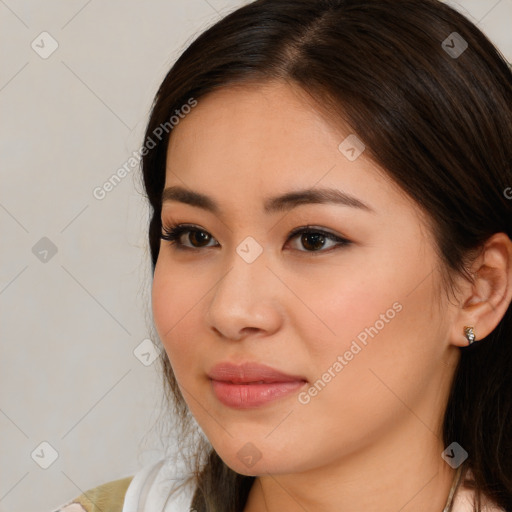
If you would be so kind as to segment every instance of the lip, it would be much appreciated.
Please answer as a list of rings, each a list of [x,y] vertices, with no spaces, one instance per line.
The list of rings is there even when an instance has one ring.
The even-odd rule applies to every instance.
[[[249,362],[238,365],[227,362],[216,364],[207,375],[213,380],[236,383],[253,383],[257,382],[272,383],[278,383],[300,381],[306,381],[305,377],[296,375],[287,374],[269,366],[257,363]]]
[[[238,409],[244,409],[258,407],[293,393],[305,385],[308,381],[302,376],[287,374],[268,366],[251,362],[238,365],[227,362],[215,365],[208,374],[211,381],[212,389],[218,400],[226,406]]]

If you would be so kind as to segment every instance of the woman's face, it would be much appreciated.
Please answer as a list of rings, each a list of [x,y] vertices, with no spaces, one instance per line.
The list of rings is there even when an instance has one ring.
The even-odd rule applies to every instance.
[[[161,212],[163,226],[187,223],[197,230],[182,233],[174,245],[163,239],[154,275],[152,302],[156,326],[189,409],[221,458],[236,472],[250,475],[300,472],[333,464],[395,439],[404,442],[432,439],[437,435],[458,352],[448,338],[454,310],[441,290],[439,264],[430,232],[417,206],[380,171],[350,132],[336,128],[321,117],[298,91],[280,82],[264,86],[224,89],[206,96],[173,130],[169,147],[165,185],[207,196],[215,211],[168,193]],[[240,364],[253,361],[303,379],[289,384],[216,384],[208,377],[214,365],[225,362]],[[317,193],[330,188],[318,200],[271,201],[294,192]],[[290,235],[293,229],[312,226],[312,233]],[[271,400],[264,399],[280,390],[287,391]],[[344,200],[332,201],[335,193]]]

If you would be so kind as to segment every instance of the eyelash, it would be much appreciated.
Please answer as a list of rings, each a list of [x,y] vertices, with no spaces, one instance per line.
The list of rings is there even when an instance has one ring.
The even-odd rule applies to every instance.
[[[189,232],[200,232],[209,233],[205,230],[194,225],[188,224],[174,224],[166,226],[162,226],[162,232],[161,239],[169,242],[174,245],[176,250],[186,250],[197,251],[201,249],[207,249],[215,246],[197,247],[191,247],[183,244],[179,241],[182,234]],[[299,250],[299,252],[314,253],[322,253],[329,252],[334,249],[352,244],[350,240],[338,236],[309,225],[293,229],[287,240],[288,241],[300,234],[319,234],[329,240],[337,242],[338,244],[326,250],[320,249],[313,251],[303,250]]]

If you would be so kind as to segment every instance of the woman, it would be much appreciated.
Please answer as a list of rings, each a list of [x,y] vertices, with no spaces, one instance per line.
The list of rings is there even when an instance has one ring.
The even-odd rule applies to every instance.
[[[147,128],[142,167],[145,187],[152,209],[149,237],[154,275],[152,300],[155,326],[163,346],[164,382],[182,423],[183,472],[166,459],[129,478],[98,487],[62,510],[83,504],[86,510],[161,511],[415,511],[512,510],[512,309],[512,74],[503,58],[483,34],[463,16],[435,0],[257,0],[233,12],[198,37],[177,60],[159,88]]]

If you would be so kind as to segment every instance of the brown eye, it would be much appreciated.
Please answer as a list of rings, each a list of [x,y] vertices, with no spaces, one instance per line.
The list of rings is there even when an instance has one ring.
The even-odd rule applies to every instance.
[[[325,236],[319,233],[306,233],[302,235],[300,240],[302,244],[306,249],[314,251],[321,249],[324,245],[326,240]]]
[[[194,225],[181,224],[167,227],[163,226],[162,231],[161,238],[168,241],[175,246],[176,250],[195,250],[219,246],[212,235],[206,231]],[[353,243],[349,240],[314,227],[308,226],[295,229],[289,236],[288,241],[296,238],[300,240],[300,245],[306,250],[300,249],[296,249],[300,252],[307,253],[323,253],[342,246],[347,246]],[[212,241],[217,243],[210,244]],[[326,245],[330,242],[330,246]]]
[[[213,245],[206,245],[211,241],[215,239],[206,231],[193,226],[182,224],[184,225],[176,225],[167,227],[163,225],[162,230],[161,238],[168,241],[178,249],[198,249],[206,247],[213,247]],[[188,243],[183,243],[187,240],[188,238]]]
[[[337,248],[337,247],[350,245],[352,242],[346,239],[313,227],[296,228],[290,235],[289,240],[296,238],[300,241],[300,245],[306,250],[298,249],[301,252],[329,252],[329,250]],[[331,242],[331,245],[325,248],[327,243]]]
[[[191,242],[194,247],[202,247],[204,243],[205,244],[209,244],[207,243],[212,239],[211,235],[204,231],[193,230],[189,230],[188,233],[189,233],[188,237],[190,242]]]

